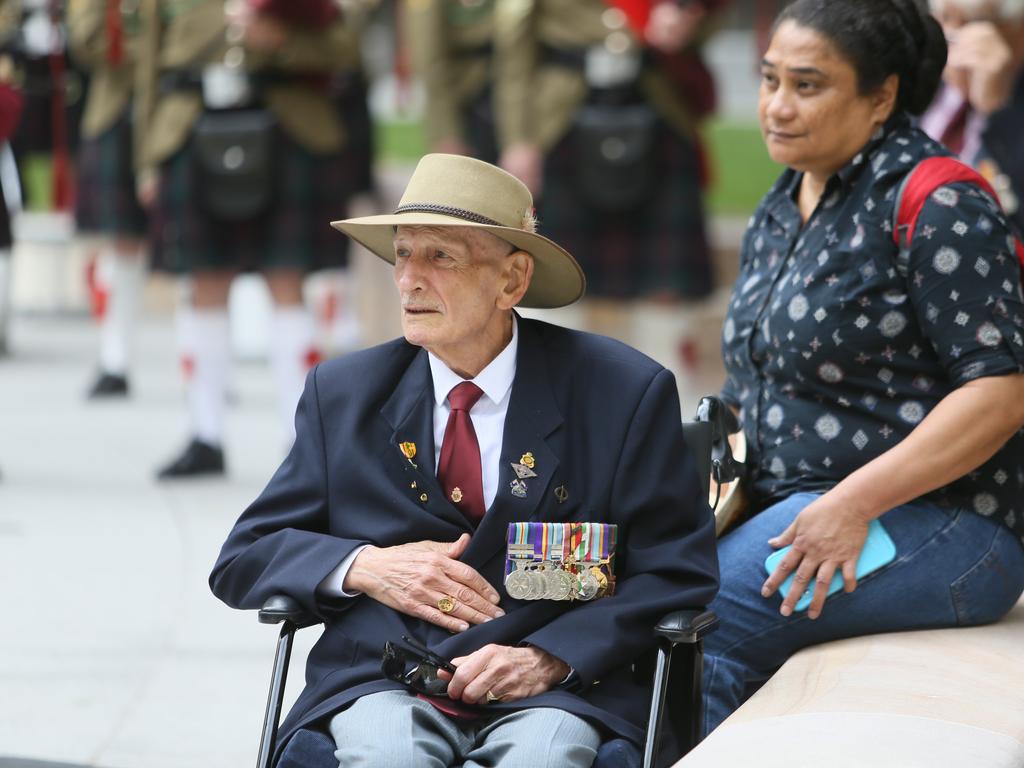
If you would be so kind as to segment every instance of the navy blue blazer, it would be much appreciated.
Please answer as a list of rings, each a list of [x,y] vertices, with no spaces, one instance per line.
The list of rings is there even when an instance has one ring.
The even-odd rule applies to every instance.
[[[305,688],[280,729],[279,750],[296,730],[327,718],[361,695],[401,686],[382,678],[380,664],[384,642],[411,634],[446,658],[465,655],[489,643],[538,646],[573,666],[578,678],[571,688],[559,687],[527,700],[488,707],[496,711],[546,705],[573,712],[611,733],[642,743],[651,683],[631,670],[631,662],[653,646],[652,625],[668,611],[706,606],[717,591],[718,577],[713,518],[682,436],[676,387],[671,373],[638,352],[613,340],[520,318],[517,366],[504,430],[498,494],[476,530],[444,497],[433,468],[433,389],[426,352],[401,339],[320,365],[311,372],[296,412],[296,444],[267,486],[232,528],[209,580],[215,595],[234,608],[258,609],[271,594],[287,593],[324,620],[325,630],[308,657]],[[462,558],[498,590],[505,616],[456,634],[400,613],[368,597],[332,598],[316,593],[317,585],[356,547],[368,543],[383,547],[421,540],[453,541],[466,531],[473,537]],[[517,601],[507,597],[503,584],[507,525],[523,521],[594,521],[619,524],[616,595],[591,602]],[[524,499],[511,494],[512,465],[529,450],[537,462]],[[400,442],[416,443],[415,467],[400,453]],[[561,503],[555,492],[562,485],[568,493]]]

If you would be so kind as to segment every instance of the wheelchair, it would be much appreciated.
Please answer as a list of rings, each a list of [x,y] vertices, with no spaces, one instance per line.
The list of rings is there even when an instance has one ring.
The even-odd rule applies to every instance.
[[[657,642],[654,650],[637,662],[637,668],[650,672],[652,691],[643,754],[628,739],[616,738],[602,743],[592,768],[653,768],[671,765],[700,741],[702,700],[703,638],[718,626],[718,618],[703,608],[673,612],[665,616],[652,629]],[[278,758],[274,760],[284,692],[295,631],[318,624],[318,618],[304,611],[296,601],[284,594],[269,598],[257,615],[261,624],[282,624],[277,643],[256,768],[336,768],[334,739],[323,729],[304,728],[294,734]],[[704,493],[708,497],[712,468],[712,446],[722,440],[714,419],[707,418],[707,408],[700,408],[697,421],[683,423],[684,439],[693,453]]]

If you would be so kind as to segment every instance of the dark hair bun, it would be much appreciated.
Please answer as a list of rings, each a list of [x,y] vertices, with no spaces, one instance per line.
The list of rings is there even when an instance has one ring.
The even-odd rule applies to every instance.
[[[912,37],[918,54],[907,69],[900,75],[906,86],[901,89],[904,100],[904,109],[915,115],[923,113],[933,99],[938,89],[947,58],[947,46],[944,33],[938,21],[927,11],[923,11],[915,0],[891,0],[902,20],[904,27]]]

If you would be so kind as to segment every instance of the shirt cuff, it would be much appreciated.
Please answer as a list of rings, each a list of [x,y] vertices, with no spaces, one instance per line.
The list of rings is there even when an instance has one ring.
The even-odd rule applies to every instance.
[[[361,596],[361,592],[346,592],[343,588],[344,581],[351,567],[359,553],[369,545],[361,545],[355,549],[330,573],[323,579],[317,587],[317,592],[328,596],[351,598]]]

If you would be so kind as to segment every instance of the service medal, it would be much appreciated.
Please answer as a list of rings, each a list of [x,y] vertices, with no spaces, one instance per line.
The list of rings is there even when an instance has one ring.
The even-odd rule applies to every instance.
[[[589,568],[579,571],[576,596],[580,601],[589,601],[594,599],[598,594],[600,590],[600,583]]]
[[[575,590],[576,580],[572,574],[561,568],[556,568],[549,575],[549,588],[547,598],[560,601],[569,600]]]
[[[517,569],[506,576],[505,583],[506,593],[512,598],[518,600],[525,600],[530,591],[530,578],[528,574],[521,564],[517,564]]]
[[[543,574],[535,569],[527,569],[529,588],[527,595],[524,599],[529,600],[535,600],[542,599],[546,591],[546,583]]]

